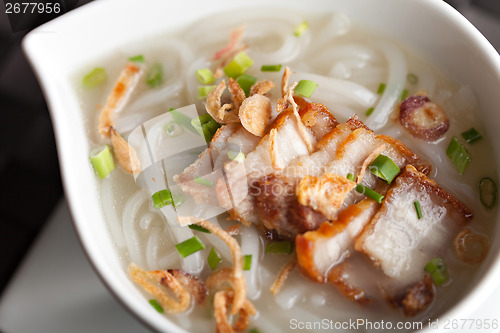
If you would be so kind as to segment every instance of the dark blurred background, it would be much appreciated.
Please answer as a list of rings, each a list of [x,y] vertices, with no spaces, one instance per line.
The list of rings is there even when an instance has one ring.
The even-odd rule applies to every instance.
[[[13,32],[4,4],[9,1],[3,1],[1,5],[0,20],[0,110],[1,114],[0,129],[0,297],[7,284],[35,238],[42,228],[56,204],[62,198],[63,193],[58,164],[56,147],[50,118],[41,89],[28,63],[25,59],[20,44],[25,34],[46,20],[46,16],[32,15],[28,21],[17,22]],[[463,13],[490,41],[500,51],[500,0],[448,0],[449,3]],[[90,2],[91,0],[59,1],[65,6],[64,10],[68,11]],[[23,24],[29,27],[23,29]]]

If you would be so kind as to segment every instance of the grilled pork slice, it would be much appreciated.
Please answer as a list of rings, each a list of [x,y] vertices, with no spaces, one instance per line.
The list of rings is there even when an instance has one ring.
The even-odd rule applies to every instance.
[[[283,169],[294,159],[299,156],[311,154],[309,146],[315,146],[316,140],[310,131],[304,125],[296,113],[291,110],[285,110],[279,114],[273,123],[268,134],[262,138],[254,150],[247,155],[243,163],[243,169],[240,164],[234,163],[228,163],[225,167],[227,182],[230,194],[226,194],[222,189],[218,194],[218,198],[221,206],[226,207],[233,207],[230,211],[232,217],[246,225],[253,223],[259,224],[258,217],[254,210],[254,200],[253,196],[249,194],[249,186],[259,179]]]
[[[389,277],[393,279],[396,284],[410,286],[422,280],[425,272],[423,267],[434,257],[442,255],[444,250],[452,246],[452,240],[458,232],[462,224],[472,219],[473,213],[462,203],[431,180],[411,166],[407,166],[403,173],[396,179],[395,184],[389,191],[380,209],[375,216],[365,228],[357,240],[355,246],[356,250],[363,252]],[[416,213],[415,204],[416,200],[420,203],[422,214],[420,219]]]
[[[217,206],[219,202],[213,192],[213,188],[198,183],[193,180],[199,177],[204,177],[211,174],[215,170],[221,169],[224,163],[229,159],[227,155],[227,150],[234,150],[246,153],[252,150],[257,145],[259,138],[249,133],[239,124],[234,123],[225,125],[218,129],[209,145],[198,157],[194,163],[189,166],[180,174],[174,176],[174,181],[179,184],[182,190],[192,196],[198,204],[207,203]]]
[[[352,249],[355,240],[368,222],[372,219],[380,205],[376,202],[367,198],[356,204],[350,206],[341,212],[336,220],[331,222],[324,222],[316,231],[310,231],[296,237],[296,247],[298,266],[301,272],[309,278],[318,282],[324,282],[327,277],[329,269],[342,262]]]

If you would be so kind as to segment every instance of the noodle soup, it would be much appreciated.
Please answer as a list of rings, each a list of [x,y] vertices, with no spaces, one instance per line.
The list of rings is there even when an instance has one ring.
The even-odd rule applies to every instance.
[[[158,36],[124,47],[111,57],[90,65],[74,77],[87,123],[88,138],[93,147],[113,146],[115,164],[119,164],[117,144],[127,144],[126,164],[134,159],[128,152],[133,151],[141,165],[128,173],[119,165],[99,182],[101,203],[111,237],[127,271],[132,262],[141,270],[130,274],[147,300],[154,299],[168,313],[167,307],[155,293],[151,294],[137,276],[153,280],[160,275],[150,272],[175,269],[208,285],[207,279],[221,269],[234,270],[235,260],[242,260],[247,270],[240,268],[246,288],[245,298],[256,310],[246,328],[269,332],[299,328],[321,329],[317,323],[339,323],[361,318],[369,322],[423,322],[421,327],[407,327],[409,331],[421,328],[461,298],[464,289],[486,253],[492,229],[496,166],[490,158],[492,151],[477,114],[477,102],[471,89],[448,78],[419,54],[394,41],[370,33],[341,13],[332,13],[316,16],[281,10],[270,15],[257,11],[211,16],[173,34]],[[429,251],[414,249],[426,260],[423,264],[410,253],[407,260],[418,265],[392,273],[399,262],[387,253],[377,253],[366,239],[377,233],[375,213],[397,207],[398,197],[411,198],[412,190],[397,196],[396,186],[405,191],[405,178],[427,190],[393,219],[415,228],[415,235],[430,231]],[[222,115],[222,119],[240,107],[240,119],[234,122],[218,119],[202,123],[210,99],[222,80],[229,85],[228,65],[242,52],[250,61],[239,63],[252,84],[263,80],[274,85],[263,93],[246,92],[242,103],[237,103],[234,91],[221,93],[219,104],[231,104]],[[309,240],[326,235],[312,233],[340,223],[351,207],[362,203],[374,212],[360,225],[347,224],[347,243],[332,245],[340,248],[339,258],[328,254],[327,270],[319,273],[317,253],[311,253],[299,244],[319,245]],[[423,139],[403,125],[401,106],[407,98],[422,96],[444,111],[448,124],[445,132],[430,140]],[[185,311],[167,316],[185,330],[202,331],[215,326],[212,298],[207,296],[200,306],[192,299]],[[353,181],[340,161],[337,148],[332,156],[326,149],[335,143],[327,135],[343,128],[347,131],[343,139],[335,133],[339,145],[364,134],[373,146],[352,146],[346,156],[354,158],[365,148],[369,151]],[[294,201],[289,210],[302,214],[304,208],[320,220],[302,229],[269,223],[264,214],[277,207],[267,205],[285,197]],[[321,182],[323,174],[334,175],[335,185],[344,184],[348,189],[337,208],[332,200],[322,206],[316,195],[322,190],[317,188],[305,200],[300,189],[309,185],[304,179]],[[123,85],[130,88],[130,95],[116,101],[110,128],[118,133],[115,143],[99,130],[112,91],[116,92],[117,81],[127,64],[133,66]],[[195,224],[205,219],[237,241],[239,258],[216,232],[208,233],[179,224],[177,216],[196,216]],[[401,173],[395,180],[381,179],[367,167],[380,155],[391,156]],[[268,112],[245,120],[243,116],[244,100],[256,95],[263,96]],[[426,302],[408,310],[413,288],[425,278],[432,297]],[[204,151],[211,153],[210,170],[191,179],[181,179],[188,167],[199,162]],[[389,234],[380,236],[388,248],[410,249],[412,242],[389,236],[398,230],[397,224],[384,227]],[[107,79],[95,87],[82,87],[81,78],[97,66],[104,68]],[[456,210],[461,216],[436,229],[426,218],[431,214],[428,205],[436,206],[438,220]],[[466,263],[456,247],[472,238],[477,239],[478,253],[467,254],[479,260]],[[285,282],[273,295],[270,290],[285,266],[296,258],[298,269],[291,269]],[[177,245],[195,237],[205,247],[185,257]],[[239,201],[235,199],[241,184],[228,164],[244,165],[245,191]],[[307,98],[288,88],[302,81],[318,85]],[[262,159],[257,147],[275,147],[279,152],[271,162]],[[170,198],[162,208],[153,196],[168,187]],[[436,257],[445,261],[446,270],[438,272],[427,266]],[[319,114],[326,109],[335,117],[313,115],[313,125],[303,117],[311,109]],[[209,83],[195,74],[201,69],[209,69],[216,78]],[[469,144],[462,134],[472,129],[483,137]],[[224,299],[228,305],[239,296],[235,284],[228,284],[233,293]],[[359,186],[377,191],[380,201],[358,190]],[[262,197],[268,184],[277,180],[274,194]],[[172,141],[165,147],[157,136],[158,130]],[[221,193],[218,186],[220,179],[225,179],[229,190]],[[176,111],[190,119],[186,124],[171,114]],[[240,88],[246,84],[240,73],[234,77]],[[222,126],[216,132],[207,128],[212,121]],[[159,279],[154,286],[158,290],[169,289]],[[204,143],[209,131],[213,145],[209,147]],[[226,192],[232,204],[225,206],[222,202]],[[376,331],[377,327],[362,326],[359,330]],[[414,222],[429,223],[421,231]],[[222,143],[217,156],[211,149]],[[422,216],[406,221],[404,215]],[[465,150],[471,160],[467,165],[464,159]],[[262,70],[262,65],[270,65],[272,71]],[[286,66],[290,68],[289,78],[285,79]],[[459,142],[453,152],[450,142]],[[422,206],[417,214],[416,202]],[[280,219],[289,224],[290,217]],[[341,266],[340,274],[332,274]],[[417,174],[422,183],[414,181]]]

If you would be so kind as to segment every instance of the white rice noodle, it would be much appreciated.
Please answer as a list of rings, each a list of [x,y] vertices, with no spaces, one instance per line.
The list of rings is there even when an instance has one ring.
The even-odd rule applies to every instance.
[[[157,226],[152,228],[146,245],[145,256],[148,269],[151,270],[159,269],[158,260],[158,256],[160,240],[160,236],[162,233],[160,227]]]
[[[358,44],[346,44],[342,45],[334,46],[327,48],[316,56],[313,63],[315,63],[318,68],[331,68],[329,72],[333,74],[339,66],[344,67],[347,69],[364,68],[373,63],[381,63],[382,57],[373,49],[364,45]]]
[[[179,256],[176,250],[172,248],[172,251],[168,252],[169,253],[164,256],[158,259],[158,268],[161,269],[169,269],[177,266],[179,260]]]
[[[311,51],[315,52],[319,49],[324,47],[327,44],[331,42],[336,38],[345,34],[350,31],[352,25],[350,20],[348,16],[342,13],[333,13],[327,20],[322,28],[317,30],[318,31],[311,45]]]
[[[122,216],[122,222],[124,238],[126,243],[130,258],[130,261],[141,267],[145,267],[141,248],[143,248],[138,233],[138,225],[136,217],[142,205],[147,202],[148,196],[146,191],[142,190],[139,190],[133,194],[125,204]]]
[[[177,215],[174,208],[170,205],[161,208],[161,211],[167,219],[167,224],[176,244],[191,238],[194,237],[192,230],[186,227],[181,227],[177,220]],[[190,274],[196,274],[200,273],[203,269],[204,265],[204,261],[201,256],[200,252],[197,252],[187,257],[182,259],[182,269],[186,272]]]
[[[300,300],[304,297],[308,290],[308,286],[302,282],[301,284],[288,282],[276,296],[275,299],[276,304],[283,310],[289,310]]]
[[[101,200],[102,204],[103,212],[105,219],[108,223],[109,231],[118,249],[121,251],[126,247],[126,243],[124,237],[122,228],[122,224],[115,209],[114,196],[114,191],[112,185],[112,181],[109,177],[101,180]]]
[[[398,102],[405,85],[406,75],[407,75],[406,60],[401,50],[397,46],[390,42],[386,41],[381,41],[377,43],[378,48],[383,51],[389,68],[389,73],[385,91],[381,97],[370,117],[367,118],[366,123],[368,127],[375,131],[383,127],[387,122],[391,113]]]
[[[260,311],[254,319],[252,325],[256,326],[259,330],[259,332],[269,332],[278,333],[283,332],[283,329],[276,323],[276,319],[274,317],[274,311],[270,311],[264,312]]]
[[[290,82],[293,82],[303,80],[308,80],[315,81],[318,85],[311,98],[318,100],[321,102],[327,102],[331,100],[341,101],[345,104],[349,104],[360,105],[364,107],[369,107],[373,106],[377,98],[376,94],[370,90],[354,82],[350,81],[326,77],[321,75],[299,72],[291,74]]]
[[[266,39],[270,39],[269,32],[270,31],[279,38],[280,42],[274,42],[272,43],[275,48],[273,51],[260,51],[254,48],[250,48],[248,54],[257,64],[266,64],[289,63],[300,57],[307,49],[311,39],[311,35],[308,29],[299,39],[292,32],[293,27],[285,24],[279,24],[279,22],[271,22],[266,24],[264,23],[247,28],[248,30],[245,35],[248,41],[249,45],[258,45],[264,41],[260,42],[258,41],[252,42],[252,38],[257,38],[261,36],[266,36]]]
[[[260,266],[259,259],[261,255],[261,251],[262,245],[260,237],[255,227],[245,227],[241,234],[241,244],[240,244],[242,255],[252,255],[251,265],[251,269],[243,272],[247,286],[247,297],[252,300],[256,299],[260,296],[262,285],[260,278]]]
[[[224,241],[221,240],[221,238],[213,234],[204,234],[204,233],[199,235],[202,240],[206,239],[209,244],[214,247],[221,256],[223,258],[229,261],[230,263],[232,260],[232,255],[227,245]],[[215,218],[212,218],[208,221],[215,225],[222,228]]]

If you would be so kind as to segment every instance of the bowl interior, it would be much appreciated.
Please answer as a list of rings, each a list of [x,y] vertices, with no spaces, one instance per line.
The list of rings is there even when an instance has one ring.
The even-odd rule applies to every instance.
[[[230,1],[226,0],[176,2],[175,6],[166,1],[152,0],[139,4],[131,0],[110,0],[91,3],[31,32],[24,41],[24,48],[42,85],[50,109],[55,131],[64,185],[75,224],[84,248],[96,270],[113,293],[142,320],[155,329],[163,331],[182,331],[160,315],[155,313],[144,305],[143,297],[131,283],[122,268],[120,260],[109,238],[96,189],[96,177],[88,166],[89,145],[78,98],[72,84],[72,75],[88,64],[144,38],[163,34],[214,12],[254,6],[269,6],[269,1],[261,0]],[[495,128],[500,122],[500,62],[498,54],[480,33],[463,17],[443,2],[431,0],[410,1],[390,0],[322,0],[300,1],[280,0],[273,2],[273,7],[286,6],[290,8],[312,12],[337,11],[346,13],[352,20],[380,33],[390,36],[427,56],[434,64],[457,81],[472,87],[478,98],[481,117],[489,138],[493,142],[500,141],[500,132]],[[465,318],[470,304],[476,304],[485,297],[500,272],[499,258],[500,244],[499,228],[495,228],[495,233],[488,258],[470,285],[471,290],[466,298],[444,315]],[[497,165],[499,165],[500,144],[493,147]]]

